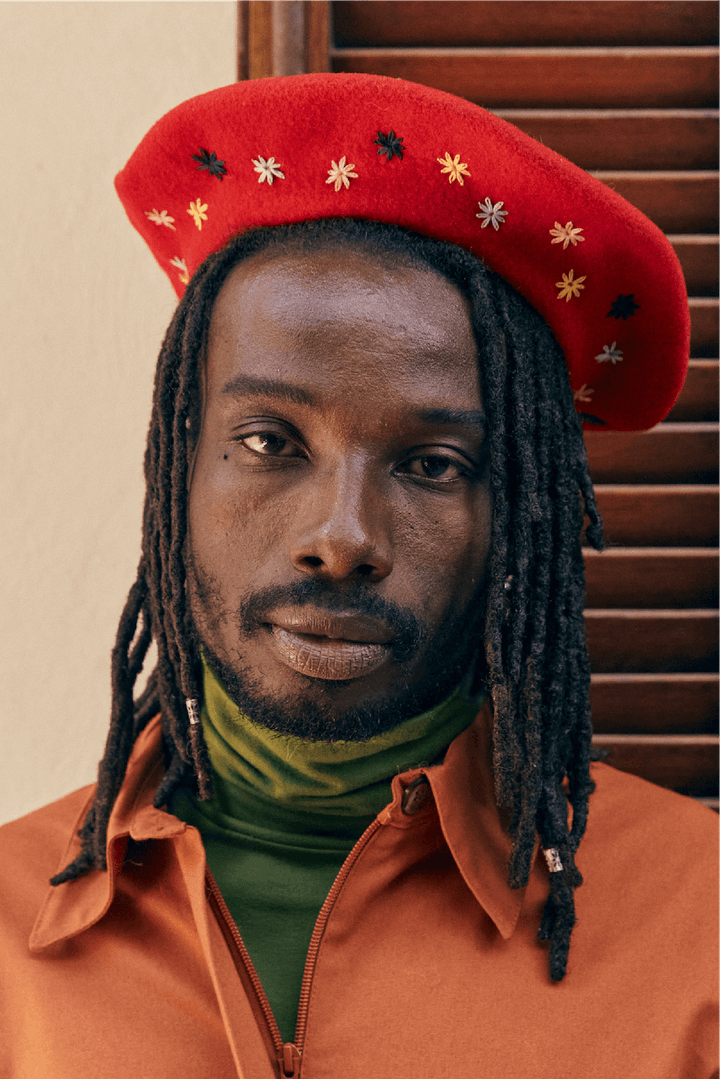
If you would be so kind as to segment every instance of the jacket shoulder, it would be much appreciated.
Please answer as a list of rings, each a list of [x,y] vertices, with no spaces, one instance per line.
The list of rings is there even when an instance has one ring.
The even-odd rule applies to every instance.
[[[677,870],[686,879],[699,871],[702,875],[714,873],[718,838],[718,814],[695,800],[604,764],[594,764],[591,772],[597,786],[590,800],[590,810],[587,833],[580,847],[592,848],[595,856],[607,856],[618,867],[623,863],[655,864],[664,876]]]

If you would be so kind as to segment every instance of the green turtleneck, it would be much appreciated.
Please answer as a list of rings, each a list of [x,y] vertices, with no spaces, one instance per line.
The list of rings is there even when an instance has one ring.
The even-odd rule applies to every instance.
[[[339,870],[357,839],[391,799],[391,777],[413,767],[437,762],[450,742],[471,723],[481,704],[464,683],[437,707],[365,742],[311,742],[273,732],[250,721],[231,700],[221,684],[205,664],[202,724],[213,770],[214,798],[200,803],[183,787],[172,797],[170,811],[201,832],[209,866],[245,942],[270,1003],[284,1041],[292,1041],[306,955],[317,916]]]

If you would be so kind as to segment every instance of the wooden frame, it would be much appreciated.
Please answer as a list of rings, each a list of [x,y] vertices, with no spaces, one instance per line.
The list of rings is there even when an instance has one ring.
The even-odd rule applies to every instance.
[[[323,72],[328,70],[329,39],[330,33],[328,0],[237,0],[237,80],[254,79],[277,75],[292,75],[307,72]]]

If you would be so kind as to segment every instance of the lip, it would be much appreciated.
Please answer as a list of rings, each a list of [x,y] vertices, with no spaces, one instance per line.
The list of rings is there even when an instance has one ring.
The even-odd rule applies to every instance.
[[[300,608],[279,608],[271,612],[265,621],[292,634],[307,635],[360,644],[377,644],[386,645],[393,639],[394,633],[385,622],[370,616],[349,612],[330,613],[308,607]]]
[[[273,642],[280,659],[289,667],[307,676],[328,680],[349,680],[373,673],[391,659],[392,631],[383,623],[363,615],[347,614],[329,614],[304,608],[296,611],[286,610],[273,612],[270,621]]]

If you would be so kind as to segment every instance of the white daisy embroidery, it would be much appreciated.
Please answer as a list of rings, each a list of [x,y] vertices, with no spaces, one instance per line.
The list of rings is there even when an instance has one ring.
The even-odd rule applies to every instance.
[[[340,191],[341,187],[349,188],[350,184],[350,179],[358,178],[358,174],[351,171],[355,167],[354,163],[350,164],[346,164],[346,158],[344,155],[337,164],[335,160],[331,160],[332,167],[328,171],[328,178],[325,182],[328,184],[334,183],[335,191]]]
[[[584,242],[585,238],[579,234],[583,231],[583,227],[573,227],[571,220],[564,227],[556,220],[554,228],[549,230],[550,234],[555,238],[550,242],[553,244],[563,243],[563,251],[571,244],[575,247],[578,242]]]
[[[502,209],[504,202],[500,201],[494,204],[488,196],[483,203],[478,203],[480,210],[475,216],[482,220],[482,229],[486,228],[490,224],[493,226],[494,230],[498,231],[508,213]]]
[[[158,211],[154,209],[151,211],[144,211],[147,217],[158,226],[164,226],[174,231],[175,232],[174,217],[170,216],[169,215],[167,210]]]
[[[622,350],[616,348],[616,341],[613,341],[611,345],[604,345],[601,353],[595,356],[596,361],[600,363],[609,361],[613,364],[623,361],[623,354]]]
[[[587,384],[583,384],[578,390],[574,391],[574,400],[577,402],[590,402],[594,389],[587,386]]]
[[[189,276],[185,260],[177,256],[170,260],[170,261],[173,266],[180,271],[179,275],[179,280],[184,284],[189,284]]]
[[[285,175],[280,168],[280,163],[276,162],[274,156],[267,159],[259,155],[258,159],[253,159],[254,171],[259,174],[258,184],[267,181],[271,186],[275,178],[285,179]]]

